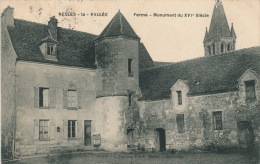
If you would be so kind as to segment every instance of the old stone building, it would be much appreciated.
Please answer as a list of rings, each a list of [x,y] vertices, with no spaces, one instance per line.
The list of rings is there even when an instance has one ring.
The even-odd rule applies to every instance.
[[[144,45],[120,11],[113,18],[99,36],[83,32],[58,27],[58,21],[55,17],[51,17],[47,25],[13,18],[13,8],[9,7],[2,13],[2,96],[2,155],[6,157],[13,155],[30,155],[70,149],[94,149],[99,148],[111,151],[126,151],[130,149],[158,150],[202,148],[208,146],[222,146],[248,148],[258,144],[260,140],[260,47],[253,47],[239,50],[235,50],[236,36],[233,25],[229,28],[222,3],[217,1],[214,9],[209,30],[205,35],[204,43],[205,51],[205,57],[174,63],[168,63],[157,68]]]

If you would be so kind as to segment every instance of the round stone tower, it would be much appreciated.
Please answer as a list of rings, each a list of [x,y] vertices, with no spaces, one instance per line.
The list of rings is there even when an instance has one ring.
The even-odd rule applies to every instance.
[[[126,124],[126,114],[130,107],[134,97],[138,96],[139,90],[139,66],[138,62],[140,38],[136,34],[130,25],[120,11],[117,13],[103,31],[95,40],[95,48],[97,71],[98,77],[96,107],[99,112],[101,120],[99,120],[99,130],[101,134],[101,147],[107,150],[118,151],[122,151],[127,149],[127,138],[125,126]]]

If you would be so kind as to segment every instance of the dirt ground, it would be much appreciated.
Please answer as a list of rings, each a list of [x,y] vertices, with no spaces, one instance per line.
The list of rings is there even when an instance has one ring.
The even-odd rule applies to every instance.
[[[67,154],[57,155],[50,155],[46,157],[32,157],[25,159],[18,159],[13,161],[5,162],[3,163],[18,164],[83,164],[81,163],[90,164],[198,164],[258,164],[260,163],[259,154],[255,152],[194,152],[177,152],[173,153],[167,152],[146,152],[124,153],[118,153],[96,152],[72,152]]]

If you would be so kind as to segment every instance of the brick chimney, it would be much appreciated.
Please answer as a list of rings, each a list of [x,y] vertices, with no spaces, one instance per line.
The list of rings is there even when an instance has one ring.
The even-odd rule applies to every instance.
[[[51,18],[50,16],[50,19],[48,23],[49,32],[50,32],[52,38],[57,41],[57,28],[58,20],[54,17],[56,16],[52,16]]]
[[[2,17],[6,26],[12,27],[16,27],[14,25],[14,15],[13,17],[14,8],[13,8],[9,6],[3,11],[2,16]]]

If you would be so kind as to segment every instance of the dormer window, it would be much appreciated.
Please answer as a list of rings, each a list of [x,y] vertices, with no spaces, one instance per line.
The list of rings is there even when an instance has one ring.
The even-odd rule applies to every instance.
[[[47,55],[51,55],[54,56],[55,54],[55,45],[51,44],[47,45]]]
[[[51,38],[52,37],[46,37],[48,38],[43,39],[39,46],[40,49],[43,55],[46,60],[52,60],[57,61],[57,41]]]

